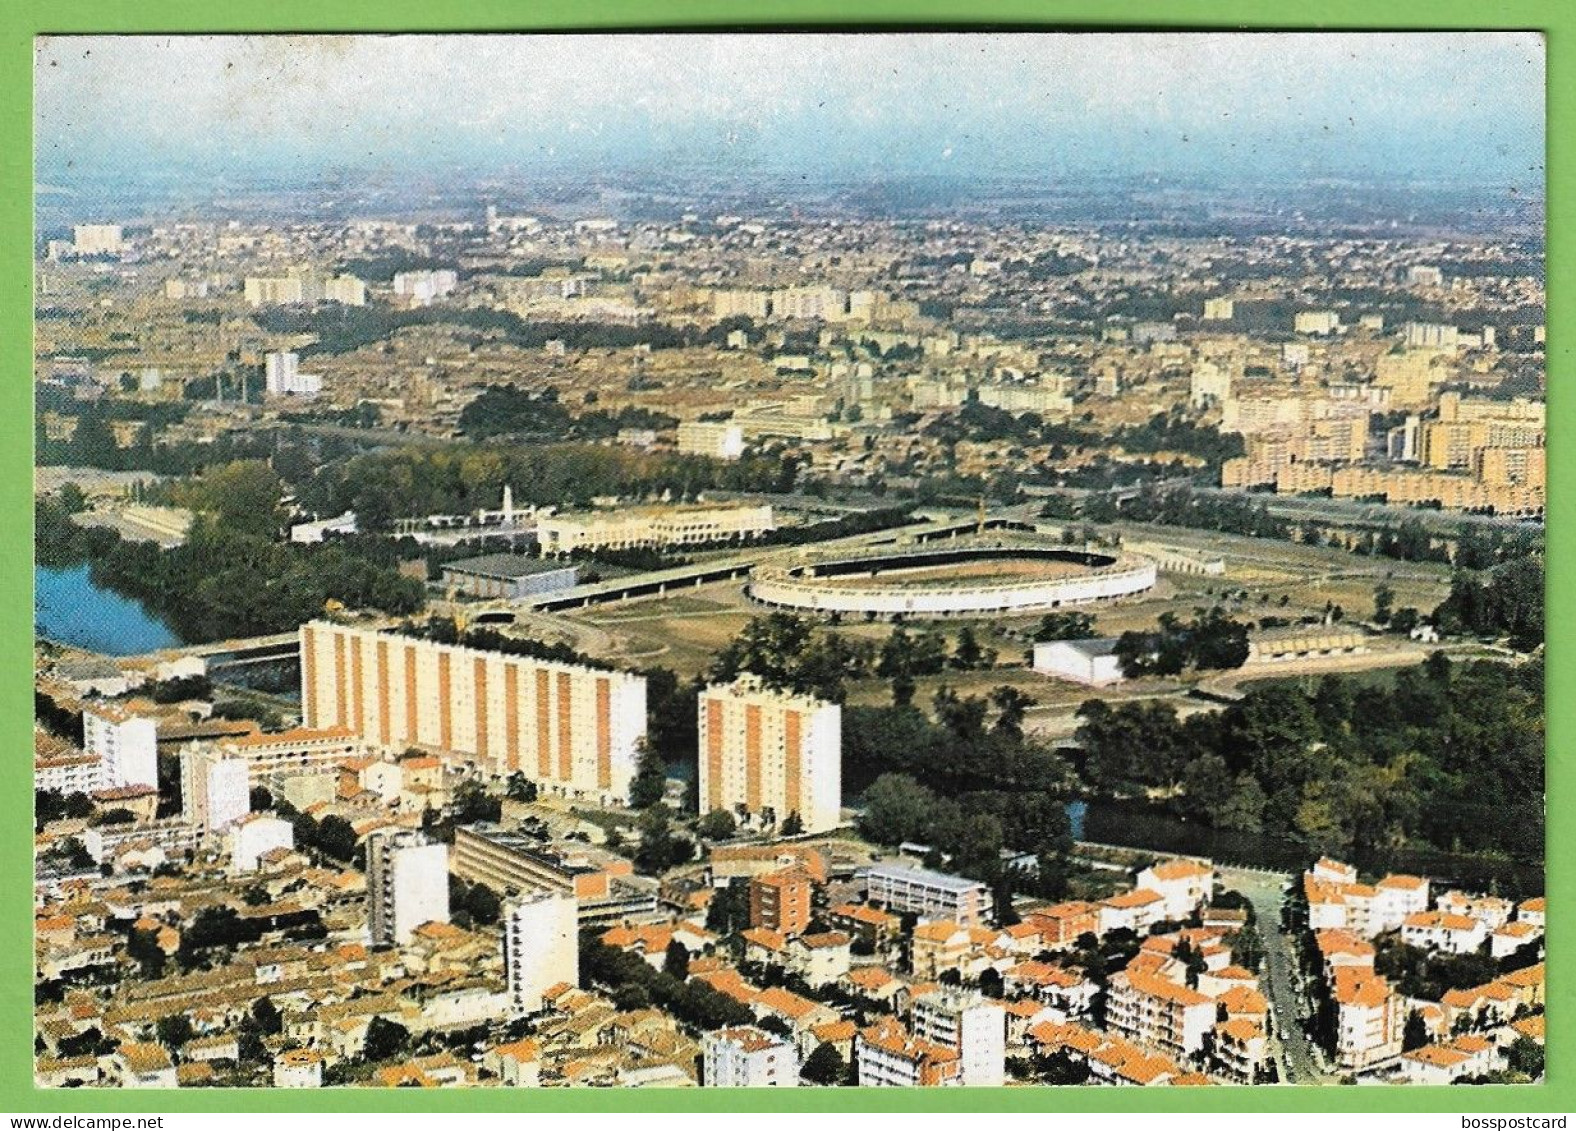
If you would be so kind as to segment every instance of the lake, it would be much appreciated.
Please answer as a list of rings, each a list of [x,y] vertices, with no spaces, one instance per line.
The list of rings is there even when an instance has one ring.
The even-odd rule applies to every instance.
[[[180,645],[180,638],[164,623],[151,615],[137,602],[93,583],[89,565],[61,568],[35,565],[35,632],[54,641],[113,656],[132,655]]]

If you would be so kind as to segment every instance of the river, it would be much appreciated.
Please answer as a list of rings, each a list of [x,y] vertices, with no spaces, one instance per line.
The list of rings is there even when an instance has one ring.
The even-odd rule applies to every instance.
[[[95,584],[88,564],[66,567],[35,566],[35,627],[38,635],[65,644],[112,656],[133,655],[179,645],[181,641],[169,626],[148,613],[139,603]]]
[[[1299,841],[1269,833],[1244,833],[1185,821],[1148,805],[1094,800],[1069,802],[1067,807],[1074,838],[1150,851],[1211,857],[1215,862],[1297,873],[1309,865],[1316,853]],[[1342,857],[1361,870],[1378,874],[1393,872],[1424,875],[1472,890],[1489,891],[1516,899],[1544,893],[1544,871],[1540,864],[1445,851],[1424,846],[1349,852]]]

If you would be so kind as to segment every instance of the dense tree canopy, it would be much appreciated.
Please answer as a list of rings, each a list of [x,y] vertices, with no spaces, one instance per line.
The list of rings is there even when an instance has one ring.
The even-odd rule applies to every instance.
[[[1078,734],[1082,779],[1100,794],[1131,797],[1154,791],[1178,814],[1224,828],[1285,831],[1326,852],[1421,843],[1447,850],[1506,853],[1521,861],[1542,859],[1544,818],[1544,719],[1542,662],[1513,665],[1484,661],[1455,664],[1438,654],[1423,665],[1397,672],[1393,688],[1329,674],[1307,689],[1279,681],[1250,689],[1242,701],[1220,713],[1201,713],[1182,721],[1170,704],[1092,700],[1081,706]]]

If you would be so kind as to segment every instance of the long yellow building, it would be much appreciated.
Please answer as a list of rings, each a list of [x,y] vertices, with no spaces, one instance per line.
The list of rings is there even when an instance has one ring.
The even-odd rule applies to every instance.
[[[396,633],[316,621],[300,628],[303,718],[307,728],[345,727],[370,744],[399,749],[417,746],[496,775],[522,773],[547,793],[608,803],[626,802],[646,728],[646,683],[643,676],[438,643]]]

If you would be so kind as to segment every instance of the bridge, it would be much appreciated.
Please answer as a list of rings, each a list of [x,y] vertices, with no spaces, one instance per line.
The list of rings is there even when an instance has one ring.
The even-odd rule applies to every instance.
[[[157,663],[192,657],[201,658],[212,667],[227,667],[276,661],[297,656],[300,638],[296,631],[284,633],[228,640],[161,650],[140,655],[124,657],[125,660]]]

